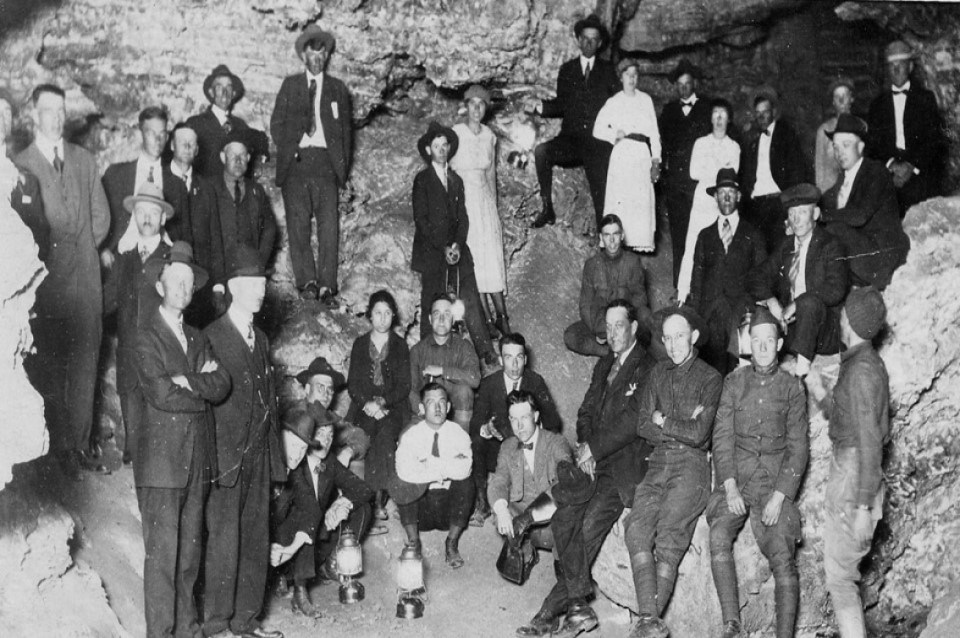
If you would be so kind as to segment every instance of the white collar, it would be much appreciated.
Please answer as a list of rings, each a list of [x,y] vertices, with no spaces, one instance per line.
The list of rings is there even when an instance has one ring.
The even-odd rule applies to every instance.
[[[229,117],[229,113],[221,108],[215,104],[211,104],[211,111],[215,116],[222,126],[227,121]]]
[[[324,74],[323,72],[318,74],[314,75],[309,72],[309,70],[305,70],[305,73],[308,87],[311,80],[315,80],[319,88],[322,85]]]
[[[431,165],[438,176],[442,182],[446,183],[448,177],[449,163],[443,166],[435,162],[431,162]]]
[[[636,346],[637,340],[635,339],[633,344],[625,351],[617,356],[616,358],[619,362],[622,367],[624,362],[631,352]]]
[[[159,167],[161,164],[160,157],[154,158],[148,157],[142,150],[138,157],[137,161],[138,165],[141,165],[148,168],[152,166]]]
[[[593,69],[595,66],[595,56],[588,58],[582,55],[579,56],[581,68],[584,68],[588,63]]]
[[[510,379],[504,372],[503,377],[506,389],[507,389],[508,393],[511,391],[516,383],[522,383],[522,376],[515,380]]]
[[[182,314],[175,316],[161,304],[158,308],[161,316],[164,320],[173,330],[175,334],[183,327],[183,319]]]
[[[680,99],[681,106],[691,106],[695,105],[698,100],[696,93],[692,93],[689,99],[686,100]]]
[[[62,137],[54,141],[38,133],[35,138],[35,143],[43,155],[52,161],[55,155],[54,149],[58,149],[61,160],[64,160],[64,142]]]
[[[233,304],[227,309],[227,313],[234,324],[238,329],[242,337],[246,339],[250,328],[253,322],[253,316],[243,312]]]
[[[142,246],[148,250],[148,254],[152,254],[158,247],[162,239],[162,235],[159,233],[151,237],[145,238],[138,236],[138,248]]]
[[[718,227],[721,227],[724,219],[728,220],[731,226],[731,228],[735,228],[739,221],[740,217],[739,210],[735,210],[734,212],[729,215],[725,216],[721,214],[718,217],[717,223]]]
[[[171,161],[170,165],[170,169],[173,175],[184,179],[191,178],[193,170],[193,165],[188,166],[186,170],[182,170],[179,165],[176,161]]]
[[[521,442],[521,445],[528,445],[533,444],[534,448],[531,452],[535,452],[537,443],[539,436],[541,428],[540,426],[537,426],[533,434],[529,440],[525,444]]]
[[[852,187],[852,182],[855,178],[863,161],[863,156],[852,167],[844,172],[844,178],[845,182],[848,178]]]
[[[316,469],[320,464],[325,464],[329,456],[323,459],[319,458],[317,454],[311,451],[306,455],[308,467],[312,475]]]

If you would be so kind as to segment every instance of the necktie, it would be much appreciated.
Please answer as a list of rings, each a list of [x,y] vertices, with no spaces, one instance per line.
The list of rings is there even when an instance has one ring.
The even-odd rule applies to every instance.
[[[724,252],[727,253],[731,242],[733,234],[729,219],[725,218],[722,220],[720,236],[724,248]]]
[[[894,89],[893,91],[892,89],[892,94],[896,96],[897,95],[905,95],[909,92],[908,91],[907,89],[900,90]]]
[[[234,182],[234,200],[236,205],[239,206],[242,198],[242,193],[239,179]]]
[[[613,365],[612,365],[607,377],[607,384],[610,385],[616,377],[619,372],[621,368],[621,363],[618,355],[614,361]]]
[[[232,131],[232,126],[229,120],[227,120],[223,123],[222,128],[222,130],[225,135],[229,135]]]
[[[431,452],[432,456],[439,458],[440,454],[439,453],[439,432],[435,432]]]
[[[837,207],[841,209],[845,207],[851,190],[851,180],[848,179],[846,174],[839,190],[837,200]]]
[[[796,299],[796,283],[800,270],[802,245],[798,240],[795,245],[795,249],[789,273],[789,278],[791,286],[791,294],[792,298]]]
[[[155,183],[154,174],[154,166],[150,166],[148,175],[147,180],[147,182],[151,183]]]
[[[141,258],[141,263],[145,263],[149,257],[150,253],[149,249],[145,245],[141,245],[139,250],[139,254]]]
[[[513,391],[515,392],[519,391],[520,385],[520,381],[519,379],[515,381],[513,385]]]
[[[309,86],[310,116],[308,131],[308,136],[313,136],[316,131],[317,126],[316,123],[316,109],[315,104],[317,93],[317,84],[315,79],[311,79]]]
[[[323,470],[325,469],[324,464],[325,463],[321,462],[314,466],[313,470],[313,474],[318,477]]]
[[[187,340],[183,328],[182,317],[177,324],[177,336],[178,340],[184,351],[186,353],[188,349],[188,345]]]
[[[55,146],[54,149],[54,155],[53,166],[56,172],[62,175],[63,167],[63,161],[60,155],[59,151],[59,147]]]
[[[586,85],[589,81],[589,79],[591,71],[591,64],[588,62],[585,67],[584,74],[584,82]]]
[[[523,443],[525,444],[521,444],[524,450],[531,451],[532,451],[534,447],[534,443]]]
[[[252,323],[248,327],[247,336],[246,338],[248,347],[250,348],[251,352],[255,349],[255,335]]]

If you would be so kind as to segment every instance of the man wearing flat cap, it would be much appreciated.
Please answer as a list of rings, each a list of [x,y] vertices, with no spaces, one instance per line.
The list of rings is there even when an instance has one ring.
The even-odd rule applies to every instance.
[[[778,320],[766,309],[760,308],[753,315],[749,328],[752,364],[733,371],[725,379],[714,424],[712,451],[716,475],[715,488],[708,502],[706,515],[710,528],[710,553],[713,576],[720,602],[723,624],[721,638],[741,637],[740,605],[733,545],[748,517],[758,546],[769,562],[775,584],[776,637],[793,638],[799,598],[799,579],[795,557],[797,544],[801,537],[800,515],[795,500],[807,465],[809,441],[805,391],[801,382],[778,367],[778,353],[783,344]]]
[[[829,419],[829,435],[834,448],[830,475],[825,489],[824,566],[826,585],[831,597],[841,638],[862,638],[866,636],[859,587],[859,562],[869,552],[876,524],[882,516],[884,490],[882,466],[883,449],[890,435],[888,375],[884,364],[871,342],[883,328],[886,310],[882,295],[871,287],[852,290],[846,299],[840,320],[841,338],[847,349],[842,353],[839,376],[834,391],[834,406]]]
[[[596,117],[608,98],[621,89],[613,64],[598,57],[598,53],[610,42],[609,33],[595,13],[574,24],[574,32],[580,51],[579,56],[564,63],[558,73],[556,97],[550,100],[533,99],[531,105],[535,111],[548,118],[562,117],[560,133],[554,138],[537,146],[534,153],[542,207],[533,224],[534,229],[554,223],[556,218],[552,197],[553,166],[583,166],[588,180],[597,226],[603,215],[607,172],[611,146],[593,137],[592,133]]]
[[[134,478],[142,521],[145,555],[143,578],[147,637],[194,636],[201,634],[194,592],[201,566],[204,509],[217,466],[214,424],[210,404],[224,399],[230,388],[230,376],[218,363],[210,346],[197,329],[183,322],[183,311],[190,304],[194,291],[205,283],[207,273],[193,262],[192,250],[187,242],[177,241],[165,259],[149,261],[143,277],[152,281],[163,300],[139,331],[136,344],[137,364],[145,405],[142,431],[137,433],[138,447],[134,465]]]
[[[232,113],[232,109],[245,95],[245,87],[241,79],[230,71],[226,65],[220,64],[205,79],[203,85],[204,96],[210,102],[210,106],[206,111],[188,118],[186,124],[196,132],[199,149],[195,164],[196,173],[205,177],[218,177],[224,169],[220,154],[224,138],[234,131],[243,132],[251,141],[250,153],[253,158],[247,173],[252,178],[259,167],[269,156],[269,142],[264,132],[248,126],[246,122]]]
[[[697,182],[690,178],[689,169],[693,146],[697,139],[711,132],[711,98],[697,94],[697,82],[703,78],[702,69],[683,58],[668,78],[675,87],[679,98],[664,105],[658,123],[663,151],[663,160],[661,185],[666,203],[673,253],[673,279],[676,286],[682,260],[692,204]]]
[[[842,177],[822,198],[822,217],[827,231],[839,240],[847,255],[851,285],[862,286],[871,285],[882,291],[889,283],[895,270],[905,262],[911,241],[903,230],[898,214],[896,195],[890,174],[878,160],[862,157],[868,135],[866,124],[854,115],[841,115],[831,137],[836,157],[843,171]]]
[[[343,83],[325,71],[335,48],[335,37],[312,23],[297,38],[294,47],[298,58],[304,63],[305,71],[285,78],[277,96],[270,126],[271,134],[278,149],[276,183],[282,190],[295,283],[303,299],[319,299],[331,308],[337,304],[334,298],[338,290],[339,190],[346,185],[352,152],[352,108],[350,94]],[[316,220],[318,255],[314,257],[311,245],[311,220]]]
[[[804,183],[781,192],[781,202],[788,215],[788,236],[777,250],[773,252],[760,269],[754,272],[754,296],[763,301],[786,334],[785,349],[796,357],[795,375],[803,378],[808,372],[815,354],[829,355],[839,353],[839,313],[848,288],[847,267],[842,248],[838,241],[818,224],[820,213],[818,205],[821,195],[816,185]]]
[[[226,275],[231,301],[228,311],[203,331],[213,352],[233,382],[229,394],[213,406],[216,429],[216,449],[219,472],[214,478],[206,515],[209,538],[206,549],[204,603],[204,631],[208,636],[229,629],[236,635],[258,638],[280,638],[283,634],[262,630],[257,619],[262,610],[268,569],[270,481],[280,482],[286,479],[280,444],[274,372],[269,360],[269,343],[265,334],[254,325],[254,316],[262,307],[266,289],[266,273],[255,249],[239,244],[230,254]]]
[[[870,137],[866,154],[882,163],[891,174],[897,193],[900,219],[910,206],[941,193],[945,158],[947,154],[947,141],[944,135],[944,125],[934,94],[911,80],[915,54],[907,44],[898,40],[889,44],[884,52],[890,85],[875,98],[870,106],[868,118]]]

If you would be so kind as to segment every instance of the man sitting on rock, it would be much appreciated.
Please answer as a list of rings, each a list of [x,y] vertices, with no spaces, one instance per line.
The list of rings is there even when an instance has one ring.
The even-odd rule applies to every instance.
[[[398,505],[400,519],[407,537],[407,545],[414,548],[419,555],[421,548],[420,531],[446,530],[448,534],[445,544],[445,561],[453,570],[462,567],[464,563],[458,548],[459,538],[467,526],[474,501],[475,486],[471,476],[472,455],[469,436],[461,426],[447,419],[449,408],[447,392],[440,383],[430,382],[421,388],[419,411],[424,419],[411,425],[401,433],[396,453],[397,486],[389,491]]]
[[[636,490],[631,510],[624,522],[624,541],[629,552],[640,617],[631,635],[635,638],[666,638],[670,632],[661,618],[673,591],[680,563],[690,544],[697,521],[707,504],[711,479],[708,455],[711,431],[721,392],[722,379],[719,373],[699,358],[695,344],[699,336],[699,318],[684,306],[667,310],[662,317],[662,338],[669,360],[657,363],[641,392],[637,433],[653,446],[647,472]]]
[[[580,320],[569,326],[564,332],[564,343],[569,350],[583,355],[601,357],[609,353],[605,321],[608,304],[615,299],[624,299],[629,301],[638,316],[638,336],[643,343],[649,343],[651,319],[646,290],[645,275],[639,255],[623,248],[623,224],[618,216],[611,214],[600,219],[600,243],[603,250],[586,261],[583,268],[579,306]]]
[[[788,235],[792,233],[755,273],[758,287],[755,296],[766,301],[766,305],[787,335],[784,347],[796,357],[795,375],[802,377],[808,373],[815,354],[836,354],[840,350],[839,333],[839,317],[841,305],[848,289],[847,268],[842,248],[835,238],[818,225],[820,190],[812,184],[800,184],[781,192],[781,201],[788,214]]]
[[[795,500],[808,460],[808,427],[805,392],[802,383],[778,367],[777,354],[784,341],[779,337],[779,321],[766,309],[758,308],[750,322],[751,365],[734,370],[725,380],[714,425],[713,456],[716,473],[716,486],[707,506],[706,514],[710,529],[711,567],[722,611],[723,627],[722,638],[741,637],[740,604],[733,545],[748,516],[759,548],[768,561],[775,581],[776,638],[793,638],[799,598],[799,579],[795,557],[797,544],[801,538],[801,520]]]
[[[369,446],[369,437],[362,429],[343,419],[330,408],[337,393],[346,387],[344,376],[330,365],[324,357],[318,357],[311,362],[308,368],[300,372],[295,378],[301,384],[304,394],[302,406],[318,425],[327,422],[334,424],[334,438],[333,449],[338,459],[345,467],[349,467],[351,460],[358,460],[363,458]]]

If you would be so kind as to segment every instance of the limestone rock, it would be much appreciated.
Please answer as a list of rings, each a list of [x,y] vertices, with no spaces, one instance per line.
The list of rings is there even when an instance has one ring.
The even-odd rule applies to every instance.
[[[920,634],[920,638],[951,638],[956,634],[958,625],[960,625],[960,585],[953,584],[949,589],[946,594],[935,602],[928,617],[924,631]]]

